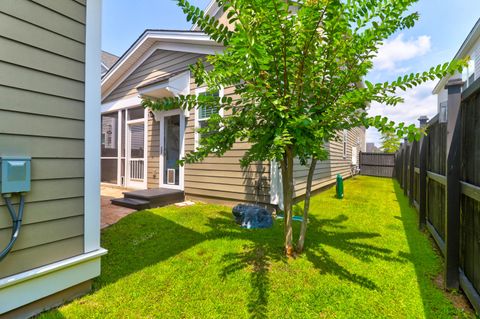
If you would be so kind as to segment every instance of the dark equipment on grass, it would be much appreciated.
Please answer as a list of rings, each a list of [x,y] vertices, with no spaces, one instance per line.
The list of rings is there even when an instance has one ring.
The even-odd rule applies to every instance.
[[[250,229],[269,228],[273,226],[273,219],[271,214],[264,208],[258,206],[252,205],[239,204],[232,209],[232,212],[235,218],[236,223],[240,225],[245,228]]]

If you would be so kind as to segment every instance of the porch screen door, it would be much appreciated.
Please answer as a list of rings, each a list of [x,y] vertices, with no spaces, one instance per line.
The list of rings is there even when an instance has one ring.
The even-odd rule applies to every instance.
[[[145,143],[145,130],[144,123],[136,123],[134,124],[129,124],[128,149],[128,174],[127,187],[136,188],[143,188],[145,180],[145,151],[144,147]]]

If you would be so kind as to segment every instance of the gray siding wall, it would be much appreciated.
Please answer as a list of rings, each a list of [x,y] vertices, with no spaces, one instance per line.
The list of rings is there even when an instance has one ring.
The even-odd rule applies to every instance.
[[[245,142],[237,142],[231,150],[221,157],[210,156],[200,163],[192,164],[187,164],[185,170],[185,189],[187,197],[194,198],[208,198],[212,201],[224,204],[233,204],[239,202],[256,202],[270,204],[270,163],[256,163],[251,165],[245,169],[241,167],[240,160],[249,148],[249,144]],[[195,146],[195,112],[191,111],[190,116],[187,123],[185,145],[186,152],[193,151]],[[234,87],[229,87],[224,89],[224,95],[234,98]],[[191,86],[191,92],[195,95],[196,85],[192,79]]]
[[[32,191],[28,194],[21,234],[12,252],[0,265],[0,278],[32,269],[83,253],[84,215],[84,99],[85,21],[86,9],[84,0],[1,0],[0,8],[0,156],[23,155],[32,157]],[[9,242],[11,221],[2,198],[0,200],[0,250]]]
[[[344,159],[343,152],[343,142],[331,141],[328,146],[330,153],[330,158],[326,161],[318,163],[314,177],[312,189],[316,190],[329,185],[334,182],[337,174],[341,174],[344,178],[350,176],[352,156],[352,147],[357,147],[357,152],[365,151],[365,128],[355,128],[348,132],[347,155]],[[305,194],[306,188],[306,183],[309,166],[302,166],[298,160],[296,160],[294,170],[295,198],[300,198]],[[253,168],[255,178],[266,176],[269,186],[269,175],[270,167],[269,163],[263,163],[263,165],[258,165],[257,168]],[[230,27],[227,16],[227,12],[219,10],[215,17],[220,22]],[[235,160],[243,154],[241,150],[247,148],[247,144],[239,146]],[[269,201],[268,193],[270,189],[263,188],[265,195],[262,200]],[[212,166],[212,170],[218,170],[224,167]],[[243,174],[236,174],[237,178],[243,179]],[[224,189],[229,189],[230,185],[226,184]],[[251,187],[247,186],[245,189],[251,191]],[[248,186],[253,183],[247,182]],[[359,159],[357,153],[357,164]],[[240,185],[240,181],[236,184]]]
[[[182,71],[188,70],[189,65],[194,64],[202,56],[197,54],[162,50],[157,50],[147,59],[114,90],[104,101],[105,102],[136,96],[138,96],[137,88],[163,78],[168,79],[169,76]]]
[[[212,156],[207,158],[201,163],[189,164],[185,165],[185,190],[187,198],[205,200],[222,203],[249,202],[270,203],[270,163],[257,163],[246,169],[241,168],[239,161],[249,147],[248,143],[235,143],[233,149],[220,158]],[[168,79],[168,77],[188,69],[188,66],[196,62],[202,55],[161,50],[157,50],[105,99],[105,102],[132,97],[138,95],[137,88],[157,80]],[[361,128],[356,128],[348,132],[347,155],[343,158],[343,143],[339,141],[333,141],[329,143],[330,159],[318,164],[314,177],[313,190],[329,185],[334,181],[337,174],[348,177],[351,171],[352,147],[356,146],[358,153],[362,150],[365,138],[365,130]],[[159,156],[160,140],[159,123],[150,117],[148,124],[148,188],[157,188],[159,184]],[[294,173],[295,181],[295,198],[301,197],[305,192],[308,167],[303,166],[297,161]],[[185,138],[185,149],[187,153],[193,151],[195,146],[195,113],[192,109],[186,123]],[[225,89],[225,95],[233,97],[234,89],[230,87]],[[196,84],[192,78],[190,88],[191,94],[195,94]]]
[[[340,141],[332,141],[328,143],[329,156],[328,160],[317,163],[312,186],[313,191],[329,185],[334,182],[337,174],[341,174],[345,178],[351,176],[352,150],[353,147],[357,147],[357,164],[358,166],[359,155],[358,153],[364,149],[365,133],[365,129],[360,127],[350,130],[348,133],[346,153],[347,153],[345,157],[343,155],[343,133],[339,134]],[[307,166],[302,166],[298,160],[296,160],[294,170],[295,198],[299,198],[305,195],[306,189],[306,184],[309,167]]]
[[[247,169],[241,169],[239,161],[248,147],[247,143],[237,143],[233,149],[222,158],[212,157],[205,159],[202,163],[192,164],[187,164],[185,168],[185,190],[187,197],[194,199],[206,199],[211,202],[220,202],[224,203],[241,201],[269,203],[269,188],[270,168],[268,163],[253,165]],[[157,50],[148,58],[109,95],[104,99],[104,103],[115,100],[137,96],[139,87],[163,79],[167,80],[170,76],[187,70],[190,65],[195,63],[204,55],[163,50]],[[157,188],[159,184],[159,169],[160,131],[158,122],[151,118],[148,121],[148,163],[147,182],[148,188]],[[185,138],[185,152],[193,151],[195,143],[195,112],[191,111],[186,123]],[[190,88],[191,94],[195,94],[196,86],[192,78]],[[233,88],[225,88],[225,95],[233,94]]]

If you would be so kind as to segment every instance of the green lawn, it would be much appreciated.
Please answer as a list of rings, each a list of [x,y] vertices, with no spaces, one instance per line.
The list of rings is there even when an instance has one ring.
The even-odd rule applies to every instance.
[[[435,254],[427,237],[417,230],[417,213],[408,204],[396,182],[386,179],[358,177],[345,182],[345,200],[336,200],[332,189],[314,197],[312,202],[306,253],[295,260],[286,260],[282,253],[282,222],[276,222],[272,230],[243,230],[234,223],[229,208],[210,205],[199,205],[183,208],[169,207],[132,214],[103,232],[102,245],[110,252],[103,260],[101,277],[96,280],[93,293],[56,310],[45,314],[41,318],[441,318],[464,317],[431,281],[441,270],[441,259]]]

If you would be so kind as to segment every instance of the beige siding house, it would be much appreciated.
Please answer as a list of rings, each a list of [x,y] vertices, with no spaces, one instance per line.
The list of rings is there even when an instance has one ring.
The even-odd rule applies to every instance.
[[[90,290],[90,280],[100,274],[100,256],[106,252],[100,248],[99,176],[100,168],[98,164],[100,140],[98,106],[100,102],[100,24],[101,0],[1,0],[0,8],[0,159],[13,156],[31,157],[31,190],[27,193],[23,220],[19,237],[12,249],[0,263],[0,317],[27,317]],[[0,196],[0,252],[11,242],[12,222],[4,199]],[[14,195],[12,200],[17,209],[18,196]]]
[[[281,204],[281,184],[277,166],[268,162],[252,164],[248,169],[241,169],[239,161],[250,146],[246,143],[238,143],[222,157],[208,157],[203,162],[180,167],[175,163],[186,153],[194,150],[199,138],[197,129],[206,118],[201,110],[184,111],[153,112],[141,109],[141,95],[157,98],[193,94],[202,94],[206,88],[197,88],[188,68],[206,55],[221,51],[222,47],[208,38],[204,33],[195,30],[187,31],[147,30],[140,37],[103,78],[102,85],[102,183],[134,189],[171,189],[183,191],[187,199],[227,204],[242,202],[258,203],[274,206]],[[348,178],[352,173],[352,167],[358,163],[358,153],[365,150],[365,129],[358,128],[353,130],[339,133],[339,140],[329,142],[330,159],[319,164],[315,174],[314,190],[330,185],[338,174]],[[304,195],[308,168],[298,164],[295,170],[295,195],[298,200]],[[233,88],[225,88],[219,95],[233,95]]]

